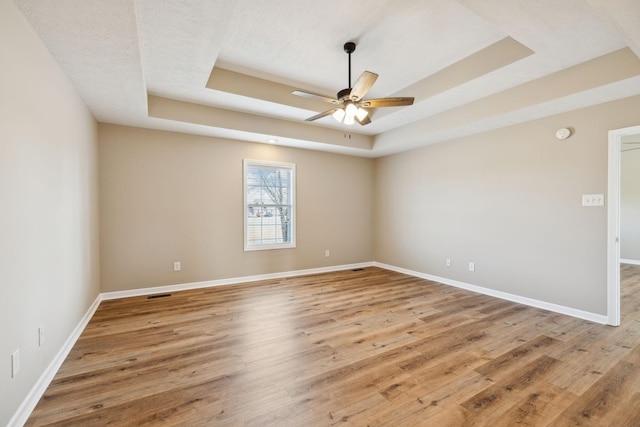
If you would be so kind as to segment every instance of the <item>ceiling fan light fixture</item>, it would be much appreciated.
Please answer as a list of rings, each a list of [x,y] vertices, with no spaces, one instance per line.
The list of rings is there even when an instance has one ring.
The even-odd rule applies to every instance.
[[[358,108],[354,103],[350,102],[345,106],[345,114],[346,112],[345,120],[348,118],[353,119],[356,115],[358,111]]]
[[[364,120],[367,116],[368,115],[368,111],[360,107],[357,108],[356,116],[360,122],[361,121]]]
[[[336,109],[332,114],[335,120],[341,123],[348,125],[354,124],[356,117],[360,121],[364,120],[368,116],[368,111],[358,106],[353,102],[349,102],[344,108]]]

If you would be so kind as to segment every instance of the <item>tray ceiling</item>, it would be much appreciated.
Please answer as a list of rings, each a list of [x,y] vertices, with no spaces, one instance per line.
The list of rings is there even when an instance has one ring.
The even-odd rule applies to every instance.
[[[95,116],[101,122],[167,130],[264,143],[277,139],[277,144],[371,157],[385,155],[629,96],[640,94],[640,3],[635,0],[497,0],[489,2],[478,0],[378,0],[373,8],[370,0],[324,1],[193,0],[189,2],[169,0],[15,0],[18,5]],[[328,104],[291,95],[294,88],[333,96],[347,85],[347,56],[341,48],[347,40],[358,43],[352,58],[354,80],[365,69],[380,75],[367,97],[415,96],[414,106],[372,110],[372,123],[366,126],[338,124],[330,115],[311,124],[304,119],[332,107]]]

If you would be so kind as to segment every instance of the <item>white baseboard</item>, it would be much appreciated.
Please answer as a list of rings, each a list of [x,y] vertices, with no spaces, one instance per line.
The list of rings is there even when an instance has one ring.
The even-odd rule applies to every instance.
[[[577,309],[546,302],[503,292],[474,285],[445,278],[422,273],[381,263],[374,262],[374,265],[379,267],[409,275],[437,282],[482,294],[550,311],[590,321],[601,324],[608,324],[608,318],[607,316],[584,311]]]
[[[89,308],[76,327],[72,332],[54,358],[37,381],[10,420],[8,424],[9,427],[16,427],[23,426],[26,422],[42,396],[58,371],[64,361],[97,309],[101,301],[100,295],[98,296]]]
[[[101,294],[102,300],[106,300],[149,295],[160,293],[165,293],[227,285],[259,281],[264,280],[324,273],[344,270],[369,267],[373,266],[374,262],[360,263],[309,269],[292,271],[239,277],[207,281],[162,286],[123,291],[106,292]]]
[[[640,265],[640,260],[622,259],[620,259],[620,263],[623,264]]]

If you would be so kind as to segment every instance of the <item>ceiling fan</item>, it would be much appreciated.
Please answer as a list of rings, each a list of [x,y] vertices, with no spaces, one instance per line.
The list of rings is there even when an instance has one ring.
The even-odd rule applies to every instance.
[[[336,105],[335,108],[328,110],[306,119],[305,121],[314,121],[326,116],[331,115],[339,122],[350,125],[356,121],[363,126],[371,122],[368,112],[365,108],[373,108],[403,106],[412,105],[414,101],[414,97],[393,97],[365,100],[363,98],[373,85],[379,75],[365,70],[360,76],[353,87],[351,85],[351,54],[355,51],[356,45],[354,42],[348,42],[344,44],[344,50],[349,56],[348,68],[349,78],[349,87],[338,92],[336,98],[332,98],[311,92],[296,90],[291,93],[302,97],[317,99]]]

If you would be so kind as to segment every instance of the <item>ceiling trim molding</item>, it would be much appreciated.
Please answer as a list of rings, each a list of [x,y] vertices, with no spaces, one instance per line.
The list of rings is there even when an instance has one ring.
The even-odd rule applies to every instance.
[[[149,116],[152,117],[219,128],[227,130],[235,130],[253,133],[264,136],[265,138],[273,136],[324,144],[370,151],[373,145],[373,138],[369,136],[300,123],[242,112],[149,95],[148,98]]]

